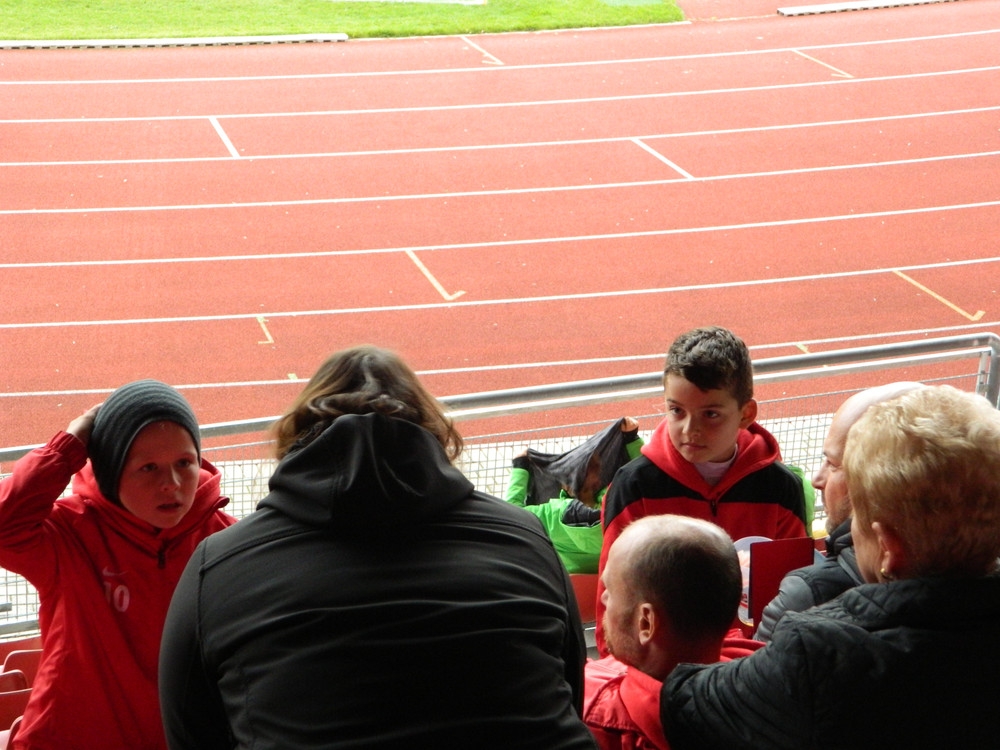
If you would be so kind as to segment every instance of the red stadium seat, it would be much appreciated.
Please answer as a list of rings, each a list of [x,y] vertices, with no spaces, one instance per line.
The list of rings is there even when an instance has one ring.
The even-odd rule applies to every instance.
[[[18,731],[21,722],[21,718],[19,715],[12,723],[9,729],[0,731],[0,750],[5,750],[12,745],[11,744]]]
[[[18,669],[0,672],[0,692],[9,692],[26,689],[29,686],[26,677],[22,671]]]
[[[0,663],[1,665],[11,651],[40,649],[42,646],[40,635],[35,635],[22,638],[7,640],[0,640]]]
[[[29,688],[23,690],[0,693],[0,726],[5,727],[11,727],[19,717],[21,717],[27,704],[32,690]]]
[[[29,687],[33,684],[34,679],[37,672],[40,659],[42,653],[42,649],[23,650],[11,651],[4,660],[3,667],[3,672],[19,670],[23,673]]]
[[[576,597],[582,623],[593,623],[596,619],[596,603],[598,574],[588,574],[578,573],[569,575]]]

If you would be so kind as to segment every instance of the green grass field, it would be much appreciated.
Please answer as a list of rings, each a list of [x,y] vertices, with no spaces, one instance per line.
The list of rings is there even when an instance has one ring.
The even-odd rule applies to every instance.
[[[76,40],[276,35],[314,33],[345,33],[354,38],[434,35],[577,28],[677,22],[684,17],[672,0],[472,0],[481,4],[450,2],[357,2],[350,0],[196,0],[4,0],[0,5],[0,40]]]

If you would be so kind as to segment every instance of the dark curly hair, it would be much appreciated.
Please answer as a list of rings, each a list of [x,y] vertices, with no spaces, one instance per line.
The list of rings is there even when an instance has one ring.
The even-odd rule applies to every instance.
[[[727,329],[715,326],[709,326],[692,330],[678,337],[669,348],[664,368],[664,381],[668,375],[676,375],[685,378],[703,391],[719,389],[729,391],[741,407],[753,399],[753,371],[751,359],[747,346],[740,338]]]

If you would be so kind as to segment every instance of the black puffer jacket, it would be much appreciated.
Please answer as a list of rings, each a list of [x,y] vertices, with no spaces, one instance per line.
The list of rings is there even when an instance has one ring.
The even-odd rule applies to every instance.
[[[828,603],[801,613],[789,612],[779,621],[770,644],[748,657],[728,663],[703,667],[683,664],[672,673],[661,694],[661,711],[672,750],[745,750],[828,748],[851,750],[927,749],[968,750],[1000,747],[1000,577],[973,579],[919,579],[857,586]]]
[[[763,609],[755,638],[765,642],[769,641],[777,621],[788,611],[803,611],[813,606],[829,601],[845,591],[864,582],[858,567],[851,534],[851,520],[849,519],[839,525],[826,540],[827,555],[822,562],[796,569],[789,572],[780,583],[778,595]]]
[[[171,748],[282,748],[594,748],[593,741],[579,718],[585,645],[568,579],[537,518],[497,499],[475,492],[470,482],[449,463],[434,436],[419,427],[397,419],[370,415],[340,417],[318,439],[282,460],[256,513],[196,550],[171,606],[161,658],[161,696]]]

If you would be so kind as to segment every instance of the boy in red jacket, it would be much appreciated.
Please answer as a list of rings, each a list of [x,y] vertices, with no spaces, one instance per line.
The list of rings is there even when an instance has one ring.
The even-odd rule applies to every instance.
[[[11,476],[0,482],[0,565],[23,576],[38,589],[43,650],[40,665],[14,747],[24,750],[35,748],[103,748],[125,750],[166,748],[157,693],[158,655],[166,611],[179,577],[198,541],[236,521],[220,509],[229,501],[220,495],[220,472],[201,457],[197,420],[186,400],[175,390],[158,381],[144,380],[121,386],[103,404],[87,411],[51,440],[18,461]],[[72,479],[72,495],[59,498]]]
[[[666,415],[642,450],[643,455],[618,470],[605,497],[602,520],[605,532],[598,572],[603,572],[609,549],[622,530],[635,519],[649,515],[672,514],[691,516],[717,523],[733,539],[754,536],[776,539],[806,536],[804,491],[801,478],[781,463],[777,440],[756,422],[757,404],[753,397],[752,363],[745,343],[725,328],[705,327],[686,332],[675,340],[667,355],[664,372]],[[607,654],[603,633],[602,583],[598,584],[596,643],[602,656]]]

